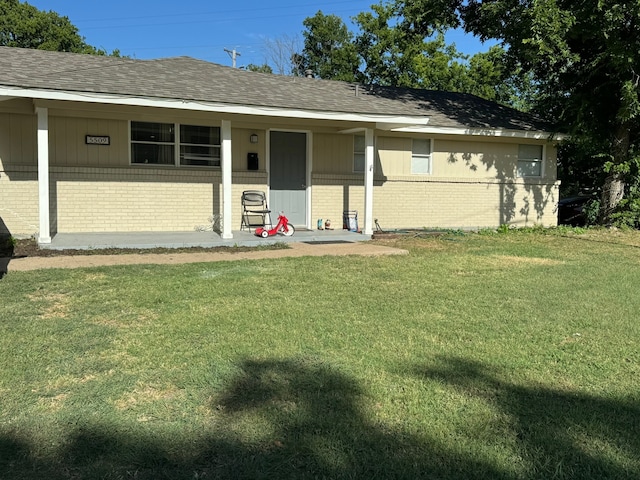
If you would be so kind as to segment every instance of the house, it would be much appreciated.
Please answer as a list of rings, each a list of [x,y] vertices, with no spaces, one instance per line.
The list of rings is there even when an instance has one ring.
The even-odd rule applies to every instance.
[[[193,231],[195,227],[220,218],[222,238],[230,238],[241,226],[241,193],[248,188],[266,191],[272,211],[284,211],[295,226],[313,228],[318,217],[340,224],[344,210],[357,210],[363,234],[373,233],[375,218],[386,229],[416,227],[469,228],[540,224],[555,225],[559,183],[556,179],[556,149],[549,127],[530,116],[471,95],[419,90],[366,86],[309,78],[278,76],[234,69],[187,57],[144,60],[0,47],[0,229],[15,235],[36,235],[40,243],[47,244],[57,232],[86,232]]]

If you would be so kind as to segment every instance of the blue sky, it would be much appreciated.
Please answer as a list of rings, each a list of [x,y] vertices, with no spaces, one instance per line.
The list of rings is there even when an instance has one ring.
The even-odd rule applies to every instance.
[[[353,32],[354,28],[350,19],[360,12],[369,10],[376,0],[332,0],[324,1],[302,0],[238,0],[225,2],[201,0],[126,0],[112,0],[101,2],[78,0],[27,0],[30,4],[41,10],[52,10],[63,16],[67,16],[90,45],[103,48],[110,52],[118,48],[123,55],[144,59],[185,55],[225,65],[231,65],[231,57],[224,49],[235,50],[241,54],[237,59],[238,66],[250,64],[264,64],[266,59],[265,48],[269,40],[300,37],[303,30],[303,20],[321,10],[325,14],[335,14],[341,17]],[[454,42],[461,52],[471,54],[489,49],[472,37],[456,31],[447,35],[447,42]]]

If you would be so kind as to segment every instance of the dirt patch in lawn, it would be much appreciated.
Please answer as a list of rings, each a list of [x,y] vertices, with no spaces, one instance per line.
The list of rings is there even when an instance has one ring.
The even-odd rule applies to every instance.
[[[41,318],[46,319],[59,319],[66,318],[69,310],[68,300],[68,296],[64,294],[56,294],[45,297],[37,295],[31,295],[30,298],[33,302],[38,302],[45,301],[47,305],[40,315]]]
[[[530,264],[528,265],[560,265],[565,263],[564,261],[553,259],[537,257],[511,256],[513,255],[494,255],[489,258],[494,259],[496,264],[505,265]]]
[[[127,248],[83,249],[67,249],[61,250],[40,248],[34,239],[4,239],[0,238],[0,257],[11,258],[41,257],[77,256],[100,255],[147,254],[203,253],[212,253],[216,252],[235,253],[254,251],[258,249],[272,250],[285,249],[289,247],[283,243],[270,244],[258,247],[227,246],[213,247],[157,248],[147,248],[143,249]]]

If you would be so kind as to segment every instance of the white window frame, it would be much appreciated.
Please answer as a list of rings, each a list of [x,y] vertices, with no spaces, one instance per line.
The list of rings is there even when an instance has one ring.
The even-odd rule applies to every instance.
[[[129,164],[133,166],[172,167],[203,168],[221,169],[221,132],[219,126],[211,125],[196,125],[191,123],[154,122],[133,120],[129,122]],[[168,145],[173,147],[173,163],[150,163],[134,162],[132,147],[135,144]],[[173,141],[169,142],[137,141],[132,139],[132,123],[141,123],[167,125],[173,127]],[[181,151],[183,146],[187,147],[192,146],[200,147],[217,148],[220,153],[217,158],[217,164],[211,165],[198,165],[182,164],[181,157]],[[181,143],[181,127],[188,126],[212,128],[217,128],[219,131],[219,144],[205,144]]]
[[[516,174],[517,178],[540,178],[544,176],[544,168],[546,152],[546,148],[545,145],[527,144],[518,144],[518,156],[516,164]],[[521,162],[533,163],[538,165],[539,174],[528,174],[522,172],[520,166]],[[538,147],[540,150],[540,158],[534,158],[524,157],[522,153],[522,147]]]
[[[366,144],[364,132],[360,134],[353,135],[353,153],[352,172],[359,174],[364,174],[365,167],[366,161]],[[356,150],[357,144],[357,138],[362,138],[362,150]],[[361,157],[362,164],[362,168],[358,170],[356,160]]]
[[[431,175],[433,167],[433,139],[417,138],[411,138],[411,175]],[[419,141],[427,143],[430,152],[427,154],[420,152],[416,152],[415,143]],[[420,171],[415,167],[419,161],[421,163],[426,161],[426,169],[420,169]]]
[[[365,133],[363,130],[362,133],[354,134],[352,138],[353,138],[353,148],[352,169],[353,174],[363,174],[366,172],[364,171],[366,164],[366,144]],[[373,171],[375,174],[376,168],[376,160],[378,153],[376,147],[376,138],[374,134],[373,144],[374,142],[374,152]],[[362,138],[363,151],[356,151],[356,137]],[[362,162],[362,169],[360,170],[356,169],[356,156],[361,154]]]

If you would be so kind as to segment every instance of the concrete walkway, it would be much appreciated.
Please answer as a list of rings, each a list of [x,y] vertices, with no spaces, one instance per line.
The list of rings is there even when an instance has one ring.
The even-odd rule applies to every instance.
[[[352,255],[372,256],[387,255],[400,255],[407,254],[407,250],[373,244],[369,242],[313,243],[291,242],[288,249],[266,250],[257,250],[233,253],[227,252],[160,253],[97,255],[64,255],[49,257],[30,257],[10,259],[4,269],[9,273],[13,271],[26,271],[51,268],[78,268],[104,266],[144,264],[177,264],[281,258],[290,257]]]

